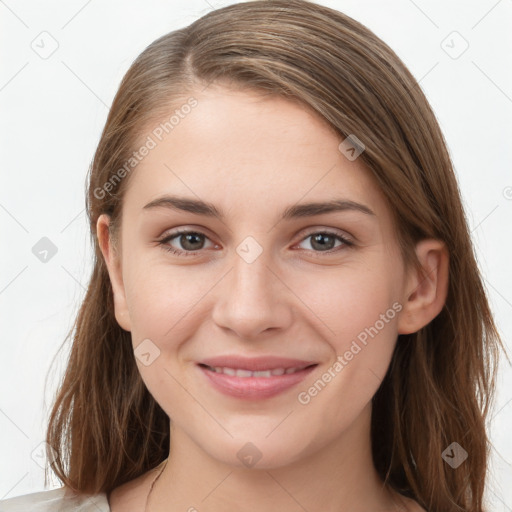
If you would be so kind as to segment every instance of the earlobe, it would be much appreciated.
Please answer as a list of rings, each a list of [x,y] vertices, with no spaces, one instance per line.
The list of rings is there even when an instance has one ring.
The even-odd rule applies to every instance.
[[[419,242],[416,247],[416,254],[421,267],[421,272],[411,268],[404,293],[403,307],[398,322],[398,334],[408,334],[417,332],[431,321],[440,313],[444,306],[448,291],[449,269],[449,255],[444,243],[434,239],[426,239]]]
[[[115,315],[117,321],[122,328],[127,331],[131,331],[131,326],[129,314],[127,306],[123,280],[122,275],[120,258],[113,246],[109,231],[110,216],[102,213],[97,220],[96,230],[99,246],[108,270],[110,280],[113,292]]]

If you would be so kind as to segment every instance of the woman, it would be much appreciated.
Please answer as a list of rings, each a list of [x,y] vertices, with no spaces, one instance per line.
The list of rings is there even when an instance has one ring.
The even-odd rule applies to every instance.
[[[124,77],[114,101],[91,167],[87,204],[96,259],[88,290],[76,321],[70,361],[50,418],[47,441],[56,455],[52,468],[65,487],[3,501],[1,510],[98,510],[118,512],[269,510],[482,512],[488,458],[485,419],[492,400],[499,341],[479,274],[452,166],[439,125],[418,84],[393,51],[369,30],[342,13],[302,0],[274,0],[242,3],[215,10],[185,28],[158,39],[139,56]]]

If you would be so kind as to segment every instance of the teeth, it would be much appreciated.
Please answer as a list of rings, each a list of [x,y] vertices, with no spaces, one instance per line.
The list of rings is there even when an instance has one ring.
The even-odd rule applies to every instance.
[[[267,377],[267,378],[271,376],[271,371],[269,370],[265,371],[257,371],[253,372],[253,376],[256,377]]]
[[[239,377],[251,377],[253,372],[246,370],[241,369],[237,369],[236,372],[236,376]]]
[[[225,367],[208,367],[209,369],[218,373],[223,373],[230,376],[243,377],[258,377],[269,378],[272,376],[279,376],[285,374],[289,374],[294,373],[303,369],[303,367],[293,368],[283,369],[285,368],[276,368],[271,370],[253,371],[246,370],[242,369],[236,369]]]

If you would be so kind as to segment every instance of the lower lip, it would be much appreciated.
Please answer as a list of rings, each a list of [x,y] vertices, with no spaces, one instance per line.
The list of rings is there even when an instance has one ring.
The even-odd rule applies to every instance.
[[[209,380],[213,387],[222,393],[237,398],[251,400],[256,400],[268,398],[275,396],[289,389],[305,379],[314,369],[317,365],[289,374],[285,374],[277,376],[265,377],[238,377],[216,372],[200,365],[200,369]]]

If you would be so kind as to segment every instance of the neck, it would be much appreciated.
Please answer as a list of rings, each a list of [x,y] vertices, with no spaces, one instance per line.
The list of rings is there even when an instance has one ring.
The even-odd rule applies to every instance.
[[[155,512],[195,511],[200,512],[241,512],[252,510],[279,510],[283,512],[302,510],[319,510],[330,512],[379,510],[400,511],[398,496],[384,487],[374,467],[371,452],[370,432],[371,404],[341,436],[322,447],[315,447],[310,455],[297,457],[295,461],[283,466],[272,465],[258,469],[258,465],[251,468],[237,467],[221,462],[211,457],[179,428],[171,428],[170,458],[152,492],[148,511]]]

